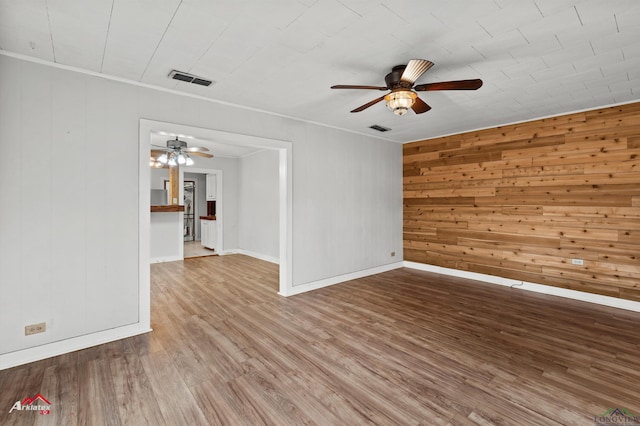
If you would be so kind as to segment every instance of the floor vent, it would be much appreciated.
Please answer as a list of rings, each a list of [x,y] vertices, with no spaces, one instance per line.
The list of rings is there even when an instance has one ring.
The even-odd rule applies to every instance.
[[[392,129],[388,128],[375,124],[373,125],[371,125],[370,128],[381,132],[385,132],[390,130]]]
[[[172,70],[168,76],[173,79],[177,80],[191,83],[204,86],[212,85],[213,81],[183,72],[175,70]]]

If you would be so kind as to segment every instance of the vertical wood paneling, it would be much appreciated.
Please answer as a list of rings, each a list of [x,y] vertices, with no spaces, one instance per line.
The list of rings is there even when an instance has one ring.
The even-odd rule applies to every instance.
[[[105,232],[105,224],[109,223],[112,217],[104,206],[112,200],[107,200],[105,195],[113,193],[110,183],[114,163],[111,152],[105,155],[105,146],[109,146],[112,140],[107,130],[110,126],[110,118],[106,115],[107,108],[106,93],[109,88],[93,80],[86,80],[86,107],[85,112],[86,122],[87,142],[84,149],[87,156],[92,161],[86,166],[85,177],[87,189],[85,196],[85,219],[86,227],[85,244],[89,248],[85,254],[85,269],[91,277],[90,284],[86,293],[85,309],[92,314],[86,316],[85,325],[87,330],[101,330],[112,326],[112,307],[104,302],[112,297],[114,284],[108,277],[105,266],[109,253],[107,245],[110,235]]]
[[[0,355],[138,322],[138,155],[130,150],[138,148],[138,119],[136,93],[115,83],[62,70],[0,56],[0,145],[7,154],[1,159],[0,212]],[[24,336],[24,325],[46,322],[46,333]]]
[[[21,273],[18,282],[13,285],[22,285],[23,293],[17,301],[21,307],[21,323],[26,325],[50,320],[50,300],[53,288],[51,251],[52,247],[52,228],[51,205],[55,202],[54,193],[55,189],[52,184],[52,153],[54,149],[51,131],[52,125],[52,76],[41,67],[29,67],[22,65],[20,79],[13,82],[20,85],[21,101],[16,107],[21,109],[20,138],[14,142],[14,152],[20,150],[21,175],[13,177],[15,185],[19,185],[21,192],[19,221],[12,224],[20,228],[21,233],[15,248],[20,250],[21,258]],[[31,340],[39,343],[45,339],[41,334]],[[31,298],[27,295],[39,295]]]
[[[274,150],[266,150],[239,159],[240,170],[239,195],[240,223],[239,232],[240,248],[247,251],[276,259],[279,258],[279,152]]]
[[[20,184],[22,172],[22,149],[16,149],[15,141],[20,139],[21,131],[22,109],[15,105],[20,105],[21,95],[21,87],[12,80],[0,79],[0,97],[4,102],[0,102],[0,150],[11,155],[0,155],[0,205],[9,207],[0,209],[0,283],[19,283],[22,269],[20,239],[23,235],[21,227],[21,221],[22,193]],[[22,312],[19,301],[22,297],[24,289],[18,285],[10,287],[0,285],[0,324],[6,325],[6,330],[1,339],[9,344],[15,344],[23,335]],[[20,64],[15,62],[9,63],[0,61],[0,75],[11,74],[19,74],[21,70]]]
[[[403,148],[404,190],[404,255],[407,260],[640,301],[640,103],[636,103],[405,144]],[[572,259],[583,259],[584,265],[572,265]]]
[[[86,253],[91,250],[92,244],[86,240],[86,219],[85,211],[87,192],[94,189],[87,186],[86,171],[90,167],[88,163],[85,148],[87,144],[85,105],[86,94],[84,85],[78,84],[76,76],[63,72],[54,72],[52,76],[51,95],[51,109],[52,113],[51,132],[52,143],[50,181],[53,193],[48,213],[51,221],[51,297],[46,301],[51,312],[65,312],[64,316],[58,316],[51,327],[51,331],[67,330],[74,335],[80,335],[87,331],[85,321],[88,313],[83,309],[73,309],[86,303],[86,294],[90,289],[86,267]],[[46,318],[51,324],[53,314]]]

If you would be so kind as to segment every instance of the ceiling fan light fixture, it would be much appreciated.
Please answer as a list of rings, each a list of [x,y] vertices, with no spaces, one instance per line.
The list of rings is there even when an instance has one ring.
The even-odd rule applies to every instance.
[[[384,97],[387,107],[394,112],[394,114],[401,116],[405,114],[413,105],[417,97],[416,93],[410,90],[403,89],[390,92]]]
[[[191,166],[195,164],[194,160],[190,157],[197,156],[208,158],[213,158],[213,155],[208,153],[209,149],[201,146],[197,147],[188,147],[187,142],[181,140],[177,138],[166,141],[166,147],[152,144],[151,155],[152,161],[157,162],[157,165],[150,165],[153,167],[163,167],[168,166],[172,167],[181,166]],[[180,135],[182,137],[193,139],[193,137]]]
[[[152,157],[150,157],[150,167],[155,168],[161,168],[163,167],[163,163],[161,163],[156,159]]]

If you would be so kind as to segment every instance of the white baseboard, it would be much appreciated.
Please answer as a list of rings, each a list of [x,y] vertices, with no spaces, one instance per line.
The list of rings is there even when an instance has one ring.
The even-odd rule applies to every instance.
[[[138,323],[137,323],[124,326],[63,340],[47,344],[25,349],[7,353],[0,355],[0,370],[13,367],[83,349],[149,332],[153,330]]]
[[[314,290],[352,280],[400,268],[404,266],[402,261],[390,264],[359,271],[328,278],[299,285],[295,285],[290,289],[289,293],[282,296],[290,296]]]
[[[168,257],[162,257],[152,258],[150,259],[150,263],[162,263],[167,262],[180,261],[184,259],[183,257],[177,256],[170,256]]]
[[[226,255],[237,254],[239,253],[238,249],[231,249],[227,250],[222,251],[224,252],[218,253],[218,254],[222,256]]]
[[[266,261],[271,263],[278,264],[280,263],[278,258],[254,252],[242,249],[238,249],[234,251],[234,252],[238,254],[242,254],[245,255],[262,260]]]
[[[431,272],[494,284],[551,295],[618,308],[638,312],[640,312],[640,302],[573,290],[546,285],[511,279],[478,273],[459,270],[414,262],[404,261],[404,267]]]

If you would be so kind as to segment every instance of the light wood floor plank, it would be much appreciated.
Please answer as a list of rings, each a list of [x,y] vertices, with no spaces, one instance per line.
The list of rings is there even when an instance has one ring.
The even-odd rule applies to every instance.
[[[191,392],[176,369],[167,352],[161,351],[141,355],[140,360],[144,373],[149,379],[149,385],[153,393],[153,398],[157,404],[164,420],[157,423],[199,425],[207,425],[207,421],[197,402],[193,397]]]
[[[239,255],[209,257],[152,265],[152,332],[0,372],[0,424],[111,425],[210,425],[362,425],[367,424],[392,425],[546,425],[593,424],[593,417],[612,407],[623,407],[640,414],[640,314],[590,304],[407,269],[399,269],[288,298],[278,296],[278,265]],[[27,412],[7,413],[15,401],[41,393],[53,403],[49,417]]]
[[[112,359],[110,363],[110,368],[112,373],[117,403],[121,418],[124,424],[132,425],[149,424],[160,424],[164,421],[157,401],[149,382],[149,378],[144,369],[137,354],[132,354]],[[135,398],[130,397],[135,394]]]

